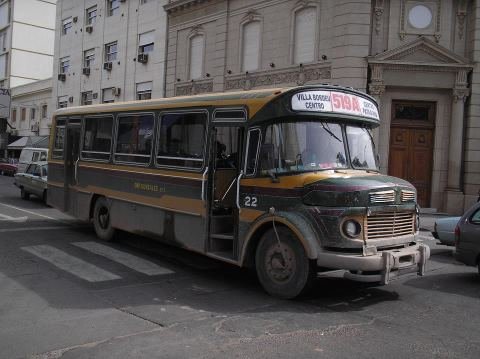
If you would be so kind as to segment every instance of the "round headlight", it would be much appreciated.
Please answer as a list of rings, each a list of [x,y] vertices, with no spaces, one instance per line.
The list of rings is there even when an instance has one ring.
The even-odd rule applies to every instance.
[[[344,222],[343,227],[343,231],[345,235],[351,238],[354,238],[358,236],[361,232],[361,224],[354,220],[348,220]]]

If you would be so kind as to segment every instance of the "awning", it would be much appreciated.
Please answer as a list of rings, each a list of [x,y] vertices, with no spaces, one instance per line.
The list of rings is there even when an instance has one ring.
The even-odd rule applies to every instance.
[[[28,135],[27,137],[23,137],[13,142],[7,146],[7,149],[11,150],[15,150],[22,149],[26,146],[29,139]]]
[[[44,148],[48,148],[48,136],[25,136],[13,142],[7,146],[7,149],[12,150],[20,150],[24,148],[25,147]]]

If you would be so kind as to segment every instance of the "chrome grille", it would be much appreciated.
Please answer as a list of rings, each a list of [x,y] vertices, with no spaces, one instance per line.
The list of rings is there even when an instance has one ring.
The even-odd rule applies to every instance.
[[[414,234],[414,228],[415,214],[411,212],[383,212],[381,213],[377,213],[367,217],[366,234],[367,239],[370,239],[386,237],[396,237],[404,235]]]
[[[411,202],[415,201],[415,192],[411,191],[403,190],[401,192],[401,201],[404,202]]]
[[[373,193],[370,193],[369,196],[370,203],[389,203],[394,202],[395,198],[395,194],[394,190],[388,190],[386,191],[377,192]]]

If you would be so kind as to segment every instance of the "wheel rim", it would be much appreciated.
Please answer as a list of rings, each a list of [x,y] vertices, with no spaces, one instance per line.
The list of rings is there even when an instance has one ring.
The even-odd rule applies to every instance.
[[[98,217],[98,221],[101,228],[105,230],[108,229],[109,225],[109,212],[108,208],[104,207],[101,207],[99,210]]]
[[[295,273],[296,269],[296,262],[295,255],[293,251],[289,246],[282,243],[281,245],[277,244],[273,245],[268,249],[266,253],[265,264],[266,273],[272,281],[281,284],[289,281]]]

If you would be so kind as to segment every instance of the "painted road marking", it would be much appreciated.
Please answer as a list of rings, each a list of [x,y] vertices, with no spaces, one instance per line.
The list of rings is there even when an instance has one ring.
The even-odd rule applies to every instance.
[[[34,255],[73,275],[90,282],[98,282],[121,279],[121,277],[100,268],[48,245],[38,245],[36,246],[21,247],[21,249]]]
[[[1,203],[0,204],[1,205],[10,208],[27,213],[37,216],[53,220],[58,221],[60,220],[56,219],[55,218],[40,214],[30,211],[14,206]]]
[[[30,227],[16,228],[12,228],[0,229],[0,233],[11,232],[30,231],[49,230],[66,229],[69,227],[63,226],[47,226],[43,227]]]
[[[164,268],[154,263],[144,259],[99,243],[90,241],[92,242],[76,242],[71,244],[76,246],[119,263],[136,271],[150,276],[157,275],[172,274],[174,272],[166,268]]]
[[[27,216],[19,217],[12,217],[7,215],[1,214],[0,215],[0,221],[5,221],[18,222],[16,223],[22,222],[26,222],[28,218]]]

